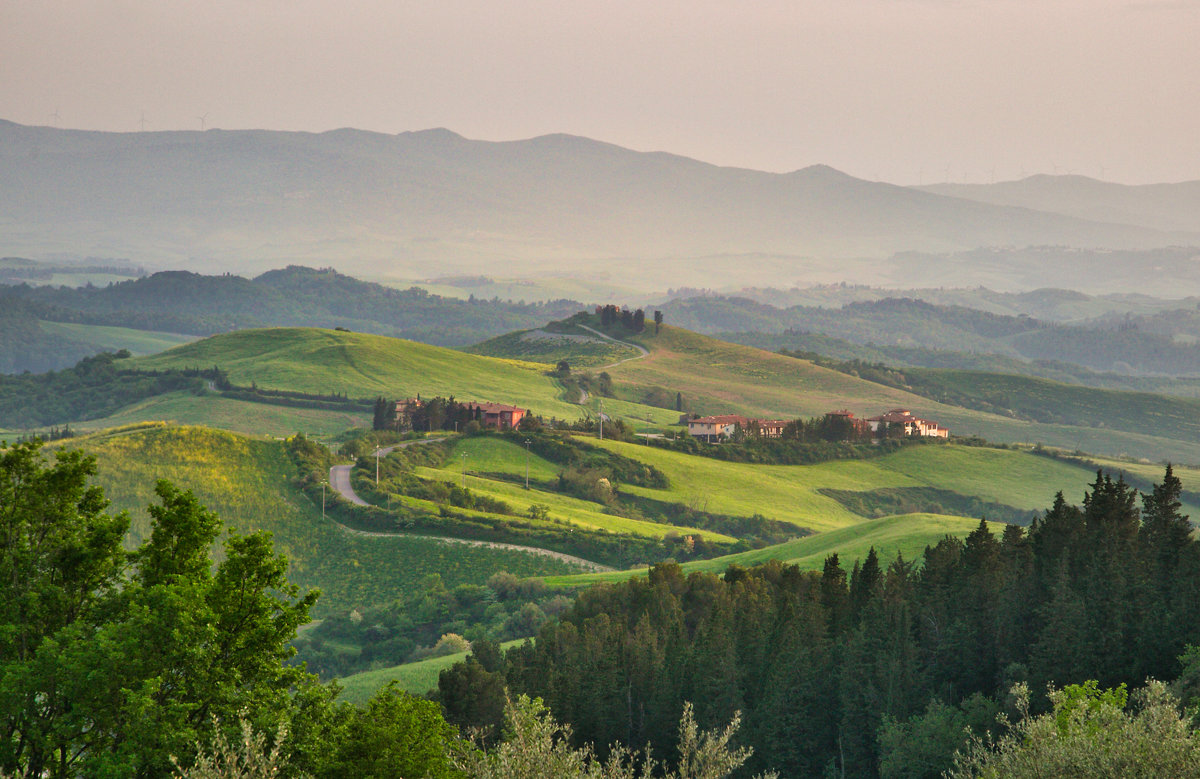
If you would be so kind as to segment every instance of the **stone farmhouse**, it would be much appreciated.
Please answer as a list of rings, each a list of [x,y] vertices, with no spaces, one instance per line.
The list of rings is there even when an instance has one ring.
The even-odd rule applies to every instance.
[[[895,426],[902,426],[905,435],[947,438],[950,430],[933,421],[915,417],[910,410],[902,409],[894,409],[881,415],[867,418],[866,422],[869,424],[873,433],[879,433],[883,430]]]

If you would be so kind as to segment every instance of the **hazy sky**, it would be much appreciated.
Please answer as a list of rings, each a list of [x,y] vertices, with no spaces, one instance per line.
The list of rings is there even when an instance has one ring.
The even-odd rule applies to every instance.
[[[1001,180],[1039,172],[1071,172],[1131,183],[1200,178],[1200,0],[605,0],[339,0],[0,0],[0,118],[31,124],[123,131],[158,130],[210,127],[321,130],[350,126],[389,133],[443,126],[475,139],[505,140],[558,132],[583,135],[642,150],[665,150],[721,164],[785,171],[823,162],[861,177],[904,183]]]

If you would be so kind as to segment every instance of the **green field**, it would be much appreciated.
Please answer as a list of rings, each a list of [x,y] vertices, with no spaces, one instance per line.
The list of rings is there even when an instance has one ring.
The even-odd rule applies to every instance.
[[[824,488],[863,490],[882,487],[935,487],[1023,509],[1038,510],[1050,507],[1057,491],[1079,497],[1094,475],[1088,468],[1042,458],[1024,451],[971,447],[949,444],[906,447],[894,453],[872,459],[835,461],[811,465],[751,465],[698,457],[637,444],[607,441],[597,444],[623,455],[653,465],[669,477],[670,485],[665,491],[626,485],[624,491],[670,502],[681,502],[710,512],[739,516],[757,513],[816,531],[835,530],[864,520],[818,490]]]
[[[842,567],[849,571],[855,561],[864,558],[871,547],[875,548],[882,564],[887,565],[899,555],[910,561],[919,560],[926,546],[934,545],[947,535],[964,537],[979,526],[979,520],[926,514],[908,514],[875,520],[757,550],[707,560],[684,563],[681,567],[686,571],[702,571],[718,573],[735,564],[747,567],[775,560],[796,565],[805,570],[820,570],[829,554],[838,553]],[[644,570],[545,577],[548,586],[587,586],[595,583],[620,581],[632,575],[645,574]],[[992,532],[997,533],[1002,525],[991,523]]]
[[[545,365],[484,357],[399,339],[367,334],[305,328],[274,328],[236,331],[178,347],[153,357],[137,359],[135,365],[144,369],[216,365],[228,371],[233,383],[316,393],[345,393],[351,397],[454,396],[461,400],[504,402],[532,409],[535,413],[573,420],[581,415],[579,407],[561,400],[561,387],[547,374]]]
[[[327,613],[388,601],[404,588],[415,586],[426,575],[438,572],[450,587],[465,583],[483,583],[492,574],[503,569],[520,576],[569,572],[575,568],[558,560],[522,552],[446,543],[414,536],[371,537],[349,533],[329,519],[322,520],[321,509],[293,484],[294,468],[282,442],[252,438],[214,429],[150,424],[104,432],[63,442],[61,446],[80,449],[97,456],[99,472],[95,482],[103,486],[115,509],[129,510],[132,521],[130,544],[145,538],[150,523],[145,507],[154,500],[153,483],[162,477],[191,490],[230,526],[244,532],[262,530],[272,531],[277,549],[289,558],[289,578],[305,587],[317,587],[324,592],[315,613]]]
[[[197,336],[139,330],[128,328],[45,321],[40,321],[39,325],[46,333],[93,346],[96,351],[118,351],[125,348],[135,355],[146,355],[155,354],[179,345],[197,340]]]
[[[237,400],[210,393],[198,395],[185,392],[177,392],[152,397],[127,407],[105,418],[78,423],[77,427],[82,430],[96,430],[147,421],[163,421],[186,425],[202,425],[252,435],[283,437],[299,432],[321,439],[327,439],[354,427],[370,427],[371,419],[368,414],[281,406]]]
[[[440,672],[466,659],[468,653],[462,652],[360,673],[339,678],[338,682],[343,688],[339,698],[362,707],[378,690],[395,680],[401,689],[415,695],[422,695],[437,687]],[[501,643],[502,650],[522,643],[523,639]]]
[[[648,388],[664,387],[681,392],[687,407],[701,414],[738,413],[756,416],[791,418],[819,415],[846,407],[862,418],[893,408],[902,407],[947,426],[954,435],[977,435],[999,442],[1039,443],[1112,455],[1125,455],[1200,464],[1200,442],[1167,421],[1150,431],[1112,429],[1102,418],[1089,425],[1030,422],[944,403],[815,365],[811,362],[721,341],[679,328],[664,326],[657,336],[652,330],[625,339],[643,345],[652,352],[647,358],[628,362],[610,369],[619,396],[636,402]],[[1128,393],[1124,400],[1135,402],[1137,393]]]
[[[468,438],[457,442],[445,468],[418,467],[415,472],[420,476],[435,480],[461,482],[473,492],[506,502],[523,515],[531,505],[544,505],[549,511],[548,521],[565,521],[578,528],[590,531],[628,533],[658,538],[675,533],[699,534],[716,541],[734,542],[735,538],[720,533],[635,519],[604,513],[600,504],[556,492],[538,489],[538,482],[556,481],[561,466],[533,455],[529,456],[531,489],[527,492],[521,484],[506,480],[487,478],[485,474],[504,474],[520,479],[524,477],[525,450],[516,444],[491,438]],[[422,501],[411,501],[431,510],[437,510],[433,504]]]

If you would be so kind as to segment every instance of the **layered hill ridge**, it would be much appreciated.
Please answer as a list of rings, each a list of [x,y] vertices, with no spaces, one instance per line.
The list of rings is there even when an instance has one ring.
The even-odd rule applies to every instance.
[[[995,205],[854,178],[821,165],[786,174],[720,167],[665,153],[643,153],[575,136],[557,135],[500,143],[470,140],[444,130],[388,135],[347,129],[318,134],[262,131],[103,133],[27,127],[0,122],[0,207],[7,216],[0,235],[12,252],[136,257],[140,260],[216,269],[261,267],[287,259],[355,261],[352,270],[421,278],[435,260],[441,271],[486,271],[502,260],[509,271],[566,270],[597,272],[595,260],[619,263],[600,269],[638,274],[655,286],[688,271],[721,276],[794,277],[825,257],[885,258],[896,251],[953,251],[993,245],[1053,245],[1140,248],[1186,243],[1200,235],[1200,225],[1168,232],[1144,226],[1105,223],[1024,208]],[[737,259],[758,258],[749,270]]]

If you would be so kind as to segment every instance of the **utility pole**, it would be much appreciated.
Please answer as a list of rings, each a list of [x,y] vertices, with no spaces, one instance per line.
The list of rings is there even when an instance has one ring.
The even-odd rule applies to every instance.
[[[378,447],[375,451],[376,466],[375,483],[377,488],[379,484],[380,470],[380,451],[381,451]]]
[[[326,517],[326,481],[323,480],[321,483],[322,491],[322,520],[324,521]]]
[[[603,441],[603,420],[604,422],[603,403],[602,398],[598,399],[599,409],[599,440]]]
[[[524,442],[526,449],[525,467],[526,472],[525,477],[525,489],[529,491],[529,449],[531,442],[531,440],[527,438]]]
[[[460,455],[462,459],[462,468],[460,472],[460,488],[465,488],[465,472],[467,453],[464,452]]]

